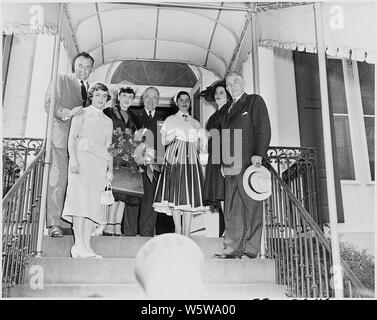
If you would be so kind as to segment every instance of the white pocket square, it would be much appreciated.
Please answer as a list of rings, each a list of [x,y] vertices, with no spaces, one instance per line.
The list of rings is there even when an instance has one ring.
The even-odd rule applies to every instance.
[[[245,115],[249,113],[247,111],[242,114],[243,115]]]

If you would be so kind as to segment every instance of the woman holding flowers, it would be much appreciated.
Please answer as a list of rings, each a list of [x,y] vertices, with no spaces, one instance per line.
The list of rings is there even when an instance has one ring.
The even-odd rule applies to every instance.
[[[201,165],[205,157],[205,140],[206,136],[204,130],[200,128],[200,123],[189,115],[189,110],[191,103],[190,95],[184,91],[180,91],[177,95],[175,101],[179,109],[177,113],[167,118],[164,123],[161,130],[162,136],[162,143],[168,146],[166,150],[164,162],[158,182],[153,206],[156,211],[165,213],[173,216],[175,228],[175,233],[183,234],[189,236],[190,232],[192,216],[194,214],[200,213],[206,210],[202,202],[202,191],[204,180]],[[183,225],[181,225],[181,215],[183,215]]]
[[[136,235],[137,227],[137,222],[135,222],[135,216],[137,219],[139,207],[139,201],[137,197],[130,196],[118,191],[113,191],[115,203],[109,207],[108,221],[103,233],[105,235],[113,235],[118,236],[122,235],[121,226],[122,219],[124,215],[124,233],[129,236]],[[135,91],[130,87],[120,87],[117,96],[117,104],[104,110],[105,114],[112,119],[115,133],[126,131],[128,135],[133,135],[136,130],[140,129],[140,125],[138,119],[129,108],[132,104],[135,97]],[[119,135],[114,134],[114,138],[117,139]]]
[[[90,244],[91,233],[95,224],[100,224],[102,220],[103,211],[100,201],[101,192],[105,189],[106,179],[112,179],[113,163],[113,159],[108,150],[112,141],[112,121],[104,115],[103,110],[107,102],[111,97],[108,89],[103,83],[93,83],[88,91],[88,100],[90,104],[87,108],[83,109],[83,113],[76,116],[72,119],[68,142],[69,162],[68,183],[65,202],[62,217],[65,220],[73,224],[74,238],[75,242],[71,250],[71,256],[74,258],[85,258],[89,257],[102,258],[93,251]]]

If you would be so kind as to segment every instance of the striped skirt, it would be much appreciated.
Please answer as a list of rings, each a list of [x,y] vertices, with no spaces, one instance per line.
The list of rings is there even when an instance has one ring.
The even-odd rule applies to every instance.
[[[153,207],[155,211],[165,213],[172,216],[172,209],[177,210],[188,211],[194,213],[200,213],[207,210],[207,207],[203,206],[202,197],[203,184],[204,182],[202,169],[199,161],[198,150],[195,143],[178,140],[174,140],[167,148],[165,155],[164,161],[157,185]]]

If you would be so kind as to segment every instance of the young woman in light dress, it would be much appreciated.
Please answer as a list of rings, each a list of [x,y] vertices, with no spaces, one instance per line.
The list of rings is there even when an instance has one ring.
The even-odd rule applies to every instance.
[[[113,125],[112,120],[103,113],[106,103],[110,98],[109,90],[103,83],[93,83],[88,91],[88,100],[90,104],[82,114],[76,116],[72,119],[68,142],[69,162],[68,183],[66,196],[62,218],[67,221],[73,224],[74,238],[74,244],[71,250],[71,256],[74,258],[103,258],[93,251],[90,242],[91,234],[95,224],[102,224],[103,216],[103,208],[100,203],[100,196],[106,184],[106,179],[112,179],[113,161],[111,156],[108,151],[108,147],[111,146]]]

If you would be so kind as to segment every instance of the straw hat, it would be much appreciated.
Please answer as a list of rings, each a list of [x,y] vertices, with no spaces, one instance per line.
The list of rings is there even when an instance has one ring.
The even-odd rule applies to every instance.
[[[271,194],[271,174],[264,166],[258,167],[252,165],[247,168],[243,176],[243,185],[244,189],[248,196],[257,201],[262,201],[268,198]]]

